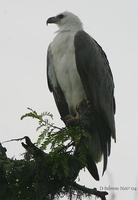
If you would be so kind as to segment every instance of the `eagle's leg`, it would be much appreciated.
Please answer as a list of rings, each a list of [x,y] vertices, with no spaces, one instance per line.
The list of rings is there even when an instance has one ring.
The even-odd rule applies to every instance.
[[[89,115],[90,110],[92,110],[92,106],[89,100],[87,99],[85,99],[82,101],[78,104],[77,104],[75,109],[70,109],[70,114],[67,115],[63,118],[62,119],[66,125],[67,126],[74,126],[82,124],[80,123],[86,120],[85,119],[89,117],[90,113]]]
[[[79,122],[79,113],[77,112],[76,111],[75,115],[71,115],[71,114],[65,116],[63,120],[67,126],[74,126],[78,124]]]

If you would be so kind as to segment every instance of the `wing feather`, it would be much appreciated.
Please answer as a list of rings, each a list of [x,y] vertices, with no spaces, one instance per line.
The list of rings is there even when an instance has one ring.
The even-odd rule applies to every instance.
[[[64,121],[65,116],[69,114],[69,111],[67,103],[64,95],[58,83],[54,69],[53,58],[50,45],[49,46],[47,53],[47,81],[49,89],[53,94],[56,104],[62,120]]]
[[[114,85],[112,73],[106,55],[98,43],[84,31],[78,31],[75,36],[74,41],[75,51],[76,63],[77,69],[81,79],[87,98],[90,103],[92,108],[92,112],[94,117],[92,126],[96,126],[91,130],[96,130],[99,135],[102,150],[104,161],[103,172],[105,171],[107,164],[107,158],[110,154],[111,136],[116,140],[115,131],[115,127],[114,116],[115,110],[114,89]]]

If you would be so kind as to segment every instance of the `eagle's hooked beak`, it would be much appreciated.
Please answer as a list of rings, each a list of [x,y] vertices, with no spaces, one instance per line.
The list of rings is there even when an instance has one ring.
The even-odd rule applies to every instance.
[[[50,23],[57,23],[59,19],[57,18],[59,17],[50,17],[49,19],[48,17],[46,24],[48,25]]]

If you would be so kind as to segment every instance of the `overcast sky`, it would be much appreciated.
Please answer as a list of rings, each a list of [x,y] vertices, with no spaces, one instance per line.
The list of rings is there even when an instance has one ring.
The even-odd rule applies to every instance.
[[[67,1],[63,0],[59,1],[55,0],[0,0],[0,142],[14,138],[18,138],[27,135],[35,141],[38,135],[35,130],[37,125],[34,121],[27,119],[21,121],[20,118],[27,110],[25,108],[30,107],[40,112],[49,111],[53,113],[55,117],[55,121],[57,125],[62,125],[52,96],[48,90],[46,79],[46,57],[47,47],[55,35],[57,29],[56,25],[46,26],[46,19],[59,13],[66,10],[73,12],[80,17],[84,25],[84,29],[92,36],[96,39],[98,43],[102,46],[107,55],[113,73],[115,85],[115,95],[117,107],[116,119],[117,139],[117,143],[112,145],[112,151],[108,165],[108,173],[97,183],[89,176],[88,172],[81,173],[81,183],[91,187],[97,186],[98,189],[105,186],[118,187],[119,189],[115,191],[116,195],[115,200],[126,199],[135,199],[138,192],[132,191],[132,187],[136,187],[138,182],[138,91],[138,4],[137,0],[83,0],[71,0]],[[23,151],[20,143],[4,144],[8,149],[8,156],[19,156]],[[120,190],[120,186],[131,187],[126,191]]]

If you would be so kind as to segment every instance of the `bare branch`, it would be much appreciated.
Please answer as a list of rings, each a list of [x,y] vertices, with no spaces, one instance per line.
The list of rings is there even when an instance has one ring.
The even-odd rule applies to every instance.
[[[107,195],[109,194],[105,191],[99,191],[95,188],[91,189],[84,186],[80,185],[75,182],[72,184],[72,185],[74,189],[76,189],[88,194],[89,195],[94,195],[100,198],[102,199],[100,200],[106,200],[106,195]]]

